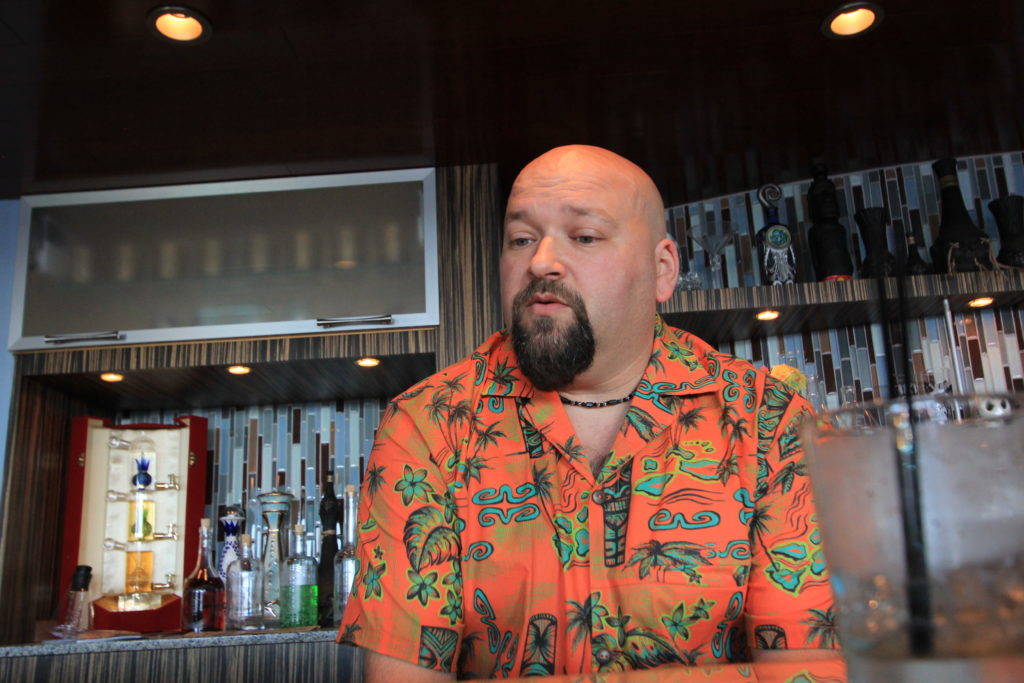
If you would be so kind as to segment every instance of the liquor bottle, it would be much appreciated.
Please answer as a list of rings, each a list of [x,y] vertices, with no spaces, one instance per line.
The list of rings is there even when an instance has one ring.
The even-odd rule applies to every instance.
[[[318,622],[321,627],[328,627],[335,625],[334,616],[334,559],[338,551],[337,528],[340,512],[340,504],[335,492],[332,474],[327,474],[319,510],[319,515],[322,528],[320,554],[317,571],[318,597]]]
[[[152,591],[153,553],[151,543],[154,539],[155,513],[155,503],[149,489],[153,479],[148,470],[152,461],[142,455],[136,460],[136,473],[131,480],[134,490],[129,501],[129,525],[126,550],[125,594],[148,593]]]
[[[182,597],[182,626],[184,631],[219,631],[224,629],[225,588],[222,579],[218,575],[212,557],[213,537],[210,518],[201,519],[199,551],[195,568],[185,582]]]
[[[956,159],[939,159],[932,165],[940,188],[941,212],[939,231],[931,250],[934,267],[937,273],[968,272],[993,269],[990,238],[976,226],[966,208],[959,184]]]
[[[356,548],[356,532],[358,497],[355,485],[350,484],[345,487],[344,498],[342,549],[335,555],[335,619],[337,623],[341,621],[354,580],[357,567]]]
[[[318,622],[317,603],[317,563],[313,558],[305,553],[305,525],[294,525],[293,544],[294,553],[286,559],[282,571],[280,593],[280,622],[282,627],[316,626]]]
[[[263,586],[262,563],[253,556],[250,534],[242,534],[240,538],[239,557],[228,565],[226,574],[227,594],[227,628],[231,630],[258,630],[263,628]]]
[[[853,272],[853,264],[847,244],[847,234],[845,228],[839,221],[840,212],[837,194],[834,182],[828,177],[827,168],[822,164],[815,164],[812,168],[813,180],[808,188],[807,197],[808,210],[813,221],[812,227],[808,231],[808,238],[812,260],[816,276],[819,281],[843,281],[851,279]],[[877,231],[876,236],[884,243],[884,223],[876,226]],[[865,236],[865,244],[870,239]],[[879,216],[874,216],[876,223]],[[871,239],[877,243],[879,239]]]
[[[87,565],[78,565],[72,578],[66,609],[62,619],[50,632],[61,639],[76,639],[78,634],[89,629],[90,613],[88,595],[88,589],[91,578],[91,567]]]
[[[758,199],[764,210],[765,224],[755,235],[760,257],[761,285],[787,284],[795,282],[796,274],[796,263],[792,235],[788,227],[781,223],[776,203],[782,199],[782,193],[778,185],[768,184],[761,187],[758,192]]]
[[[931,273],[932,268],[919,254],[915,236],[911,229],[906,235],[907,255],[904,267],[904,273],[907,275],[921,275]]]

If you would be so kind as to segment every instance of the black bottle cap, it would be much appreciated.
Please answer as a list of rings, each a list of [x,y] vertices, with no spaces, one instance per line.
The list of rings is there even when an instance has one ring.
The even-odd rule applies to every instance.
[[[91,566],[85,565],[78,565],[73,576],[71,584],[71,591],[87,591],[91,580]]]

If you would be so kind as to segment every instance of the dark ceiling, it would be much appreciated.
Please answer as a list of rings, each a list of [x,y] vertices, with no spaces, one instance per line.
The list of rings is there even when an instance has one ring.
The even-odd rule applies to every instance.
[[[559,143],[584,142],[608,146],[647,167],[671,204],[806,177],[811,160],[824,160],[834,172],[1023,147],[1021,113],[1024,109],[1024,3],[1019,0],[879,0],[887,15],[879,29],[856,40],[826,40],[818,30],[823,16],[844,0],[567,0],[226,0],[190,0],[186,3],[206,13],[215,27],[212,40],[196,46],[157,42],[143,24],[153,0],[0,0],[0,198],[44,192],[480,162],[499,162],[504,178],[531,156]]]

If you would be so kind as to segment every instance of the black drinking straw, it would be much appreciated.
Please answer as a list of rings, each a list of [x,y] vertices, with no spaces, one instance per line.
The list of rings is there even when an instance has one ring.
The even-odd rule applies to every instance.
[[[901,398],[905,400],[910,434],[909,444],[902,448],[895,447],[904,537],[911,655],[919,657],[932,655],[934,650],[934,635],[932,625],[932,612],[922,515],[918,462],[916,423],[912,402],[913,396],[911,375],[912,363],[909,341],[905,267],[905,253],[898,263],[895,277],[897,290],[897,316],[902,336],[902,357],[903,383],[897,382],[891,330],[889,323],[889,301],[886,295],[884,279],[877,279],[879,306],[889,352],[886,356],[886,367],[889,380],[889,399]]]

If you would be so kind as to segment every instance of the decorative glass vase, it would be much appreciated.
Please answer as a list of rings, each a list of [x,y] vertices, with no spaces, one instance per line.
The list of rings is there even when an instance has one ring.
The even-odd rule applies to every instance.
[[[266,529],[266,535],[264,540],[262,561],[264,576],[264,584],[265,624],[269,627],[277,627],[280,619],[280,584],[282,559],[284,555],[280,532],[291,506],[293,495],[281,492],[269,492],[258,496]]]

